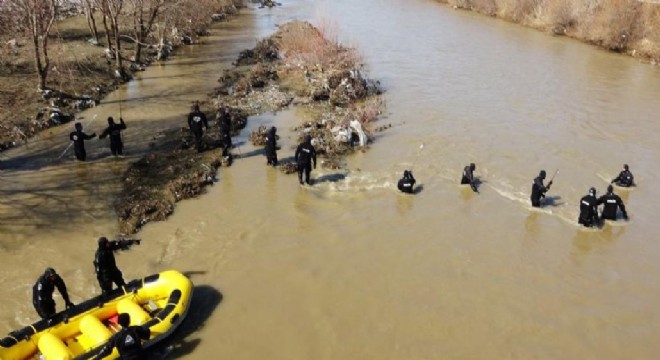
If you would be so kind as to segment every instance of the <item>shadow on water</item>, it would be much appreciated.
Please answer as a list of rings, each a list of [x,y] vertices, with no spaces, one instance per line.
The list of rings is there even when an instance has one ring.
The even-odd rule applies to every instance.
[[[187,317],[168,341],[155,347],[149,357],[149,359],[176,359],[192,353],[202,341],[200,337],[193,337],[194,334],[202,328],[215,310],[219,306],[223,299],[223,295],[218,290],[211,286],[207,285],[200,285],[194,287],[193,295],[191,301],[189,310]],[[206,272],[188,272],[187,275],[204,273]]]
[[[314,181],[314,183],[335,182],[337,182],[345,179],[347,175],[340,173],[335,173],[331,174],[328,174],[317,177]]]
[[[563,202],[558,201],[561,200],[561,196],[546,196],[542,201],[542,207],[556,207],[566,204]]]

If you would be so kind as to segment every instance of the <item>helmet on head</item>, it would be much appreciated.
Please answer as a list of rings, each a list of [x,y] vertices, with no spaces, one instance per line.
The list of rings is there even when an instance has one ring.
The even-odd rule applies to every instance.
[[[474,171],[476,169],[476,165],[474,163],[470,163],[470,165],[469,165],[471,170]]]
[[[99,247],[103,247],[109,242],[107,238],[105,237],[101,237],[98,239],[98,243]]]
[[[628,164],[624,164],[623,166],[624,170],[628,171],[629,169],[629,168]]]
[[[612,185],[608,185],[607,189],[607,193],[610,194],[613,192],[613,187]]]
[[[127,313],[122,313],[118,315],[118,320],[117,318],[119,325],[120,325],[125,328],[126,326],[127,328],[130,324],[130,315]]]
[[[593,196],[597,195],[596,194],[596,189],[593,187],[592,186],[589,190],[589,194]]]
[[[539,174],[539,176],[541,179],[545,179],[546,177],[546,172],[545,170],[541,170]]]

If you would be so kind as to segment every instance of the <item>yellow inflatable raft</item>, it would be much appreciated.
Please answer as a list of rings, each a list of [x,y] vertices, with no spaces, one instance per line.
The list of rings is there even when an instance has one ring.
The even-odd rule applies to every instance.
[[[118,313],[129,313],[132,324],[150,328],[151,338],[144,343],[144,347],[148,347],[170,335],[186,316],[193,290],[192,282],[178,271],[166,271],[143,279],[133,280],[121,289],[116,289],[103,299],[99,296],[60,313],[48,320],[42,320],[27,327],[10,333],[8,337],[0,340],[0,360],[44,359],[49,360],[73,360],[94,359],[101,348],[120,327],[116,322]],[[116,349],[104,359],[116,359],[118,355]]]

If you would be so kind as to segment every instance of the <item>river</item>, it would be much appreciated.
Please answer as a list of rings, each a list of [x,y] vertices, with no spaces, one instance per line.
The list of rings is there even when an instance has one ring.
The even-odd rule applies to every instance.
[[[126,141],[131,160],[150,150],[147,140],[160,128],[181,125],[192,101],[211,91],[223,65],[285,20],[302,19],[322,24],[362,51],[370,74],[384,83],[387,110],[380,123],[392,123],[392,129],[379,133],[369,151],[349,157],[346,171],[319,170],[312,173],[319,181],[311,188],[299,188],[294,177],[266,167],[264,156],[246,156],[218,173],[220,181],[201,198],[180,202],[169,221],[147,225],[140,234],[144,244],[117,256],[126,279],[172,268],[188,272],[197,287],[192,309],[170,357],[196,359],[228,358],[239,359],[504,359],[653,359],[660,350],[660,282],[660,247],[655,244],[660,225],[653,217],[660,189],[652,186],[660,175],[660,121],[660,69],[583,44],[471,13],[453,10],[432,0],[290,1],[272,9],[248,9],[227,23],[218,25],[204,44],[188,48],[171,62],[149,68],[136,80],[112,94],[103,104],[82,114],[97,132],[106,116],[117,114],[118,100],[123,100],[123,114],[127,121]],[[79,164],[58,160],[68,128],[43,134],[29,145],[2,154],[0,216],[1,322],[5,332],[36,320],[30,301],[30,287],[46,266],[54,266],[67,282],[74,303],[99,292],[91,264],[97,237],[117,231],[110,205],[124,163],[110,160],[104,143],[95,141],[89,151],[94,162]],[[576,225],[579,198],[593,185],[601,194],[624,163],[629,163],[639,185],[635,190],[619,191],[632,219],[626,223],[607,224],[601,231],[583,230]],[[262,124],[279,126],[282,142],[281,158],[293,155],[294,135],[287,129],[305,115],[293,110],[253,117],[239,139],[241,156],[254,150],[245,142],[250,129]],[[531,182],[541,169],[559,172],[549,193],[554,205],[533,211],[527,203]],[[482,182],[480,195],[457,185],[463,166],[475,161]],[[394,185],[404,169],[412,168],[423,190],[415,196],[400,195]]]

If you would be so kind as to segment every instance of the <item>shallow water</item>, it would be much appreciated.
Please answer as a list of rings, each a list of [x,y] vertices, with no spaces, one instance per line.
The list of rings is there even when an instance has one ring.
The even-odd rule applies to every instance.
[[[178,204],[175,214],[166,222],[147,225],[141,234],[143,245],[117,257],[127,279],[171,268],[189,272],[198,288],[193,310],[170,356],[178,358],[291,359],[579,358],[583,359],[654,358],[658,351],[660,286],[654,276],[660,272],[660,249],[654,242],[660,226],[655,220],[658,176],[660,70],[619,55],[482,16],[451,9],[429,0],[341,1],[284,1],[281,8],[248,10],[230,22],[219,26],[204,45],[192,47],[169,63],[148,69],[139,80],[115,92],[103,105],[83,114],[97,132],[107,114],[117,115],[119,98],[127,121],[126,142],[132,159],[149,150],[147,139],[163,127],[182,125],[190,103],[211,90],[222,64],[288,19],[307,19],[337,28],[343,40],[360,47],[371,75],[382,80],[386,90],[387,111],[381,123],[394,126],[378,135],[370,150],[348,158],[348,171],[315,170],[316,185],[308,189],[297,186],[295,177],[265,167],[265,158],[244,139],[259,124],[279,126],[282,146],[280,158],[292,156],[295,136],[288,130],[303,115],[293,110],[251,118],[235,152],[245,156],[219,174],[220,181],[203,197]],[[57,160],[69,129],[55,129],[27,146],[2,154],[2,197],[0,209],[2,283],[0,321],[7,331],[37,319],[30,304],[30,286],[46,265],[56,267],[65,279],[75,302],[98,292],[91,264],[96,237],[115,232],[115,220],[109,206],[124,164],[107,158],[109,151],[96,139],[88,150],[95,162],[80,164]],[[621,192],[632,221],[606,225],[602,231],[582,230],[576,224],[578,200],[593,185],[601,193],[624,161],[630,164],[640,187]],[[555,205],[532,211],[527,201],[532,179],[541,169],[560,170],[550,193]],[[399,194],[394,186],[403,169],[412,168],[423,189],[416,197]],[[480,195],[457,185],[463,165],[475,161],[482,183]]]

